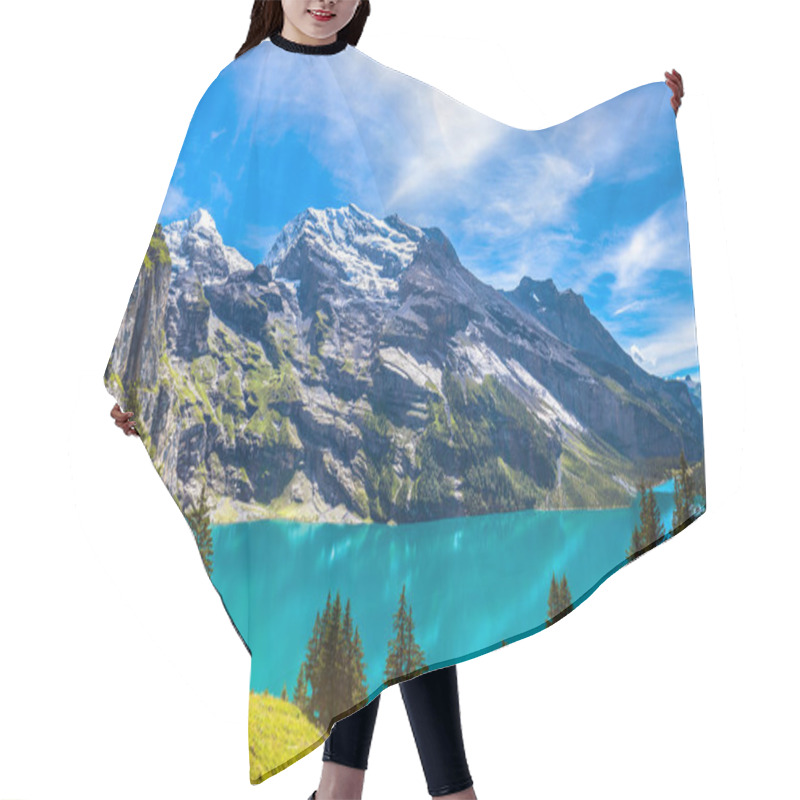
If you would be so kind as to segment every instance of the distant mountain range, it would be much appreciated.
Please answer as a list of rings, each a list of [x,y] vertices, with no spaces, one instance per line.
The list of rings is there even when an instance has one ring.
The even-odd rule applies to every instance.
[[[602,374],[614,375],[614,368],[623,372],[631,382],[653,386],[653,376],[641,368],[616,342],[611,335],[591,313],[581,296],[569,289],[559,293],[552,279],[537,281],[525,276],[514,291],[500,291],[518,307],[538,319],[543,325],[560,339],[575,348],[579,358]],[[679,380],[684,383],[697,410],[701,413],[701,397],[700,384],[687,375]]]
[[[216,523],[265,517],[354,522],[365,520],[404,522],[535,508],[595,508],[629,503],[639,472],[676,465],[682,448],[690,462],[703,458],[699,386],[684,380],[664,380],[641,369],[571,290],[559,292],[552,280],[523,279],[514,291],[497,291],[462,266],[452,245],[440,229],[417,227],[393,215],[380,220],[352,204],[339,208],[307,209],[285,225],[263,262],[256,267],[223,241],[210,214],[203,209],[155,231],[106,371],[106,387],[125,404],[135,375],[143,376],[136,396],[149,450],[166,484],[188,503],[206,485]],[[154,320],[163,320],[166,336],[153,342]]]
[[[695,381],[688,375],[682,378],[682,379],[688,390],[692,399],[692,400],[699,412],[703,411],[702,410],[701,385],[700,381]]]

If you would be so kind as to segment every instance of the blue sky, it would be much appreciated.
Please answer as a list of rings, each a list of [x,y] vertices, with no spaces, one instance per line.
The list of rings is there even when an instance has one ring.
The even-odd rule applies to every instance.
[[[440,227],[452,242],[462,263],[482,280],[499,289],[514,289],[522,277],[552,278],[558,288],[576,290],[619,343],[648,371],[664,377],[698,373],[686,210],[671,92],[663,82],[637,87],[549,129],[530,131],[505,125],[421,81],[383,65],[353,47],[333,56],[310,56],[281,50],[267,40],[225,68],[200,100],[184,143],[159,217],[162,224],[184,218],[199,206],[209,209],[224,240],[257,265],[282,227],[305,208],[339,207],[351,202],[379,218],[395,213],[412,225]],[[514,78],[497,91],[526,92],[533,87]]]

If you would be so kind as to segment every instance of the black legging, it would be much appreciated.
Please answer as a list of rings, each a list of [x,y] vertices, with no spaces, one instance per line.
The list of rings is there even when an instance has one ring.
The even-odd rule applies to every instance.
[[[429,794],[435,797],[463,790],[473,785],[466,758],[461,728],[456,666],[452,665],[425,673],[399,684],[427,783]],[[329,737],[325,742],[322,759],[360,769],[366,770],[381,694],[356,712],[336,722]]]

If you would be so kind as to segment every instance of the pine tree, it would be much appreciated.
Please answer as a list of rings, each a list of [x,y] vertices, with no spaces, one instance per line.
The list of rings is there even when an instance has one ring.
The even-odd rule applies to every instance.
[[[365,667],[363,645],[357,625],[355,628],[352,646],[352,657],[351,661],[353,665],[352,676],[352,690],[351,694],[353,703],[361,699],[366,697],[368,686]]]
[[[561,613],[565,615],[573,610],[571,594],[570,590],[569,590],[565,574],[562,574],[562,578],[560,588],[560,599]]]
[[[333,710],[338,707],[345,690],[346,664],[344,663],[341,600],[338,592],[332,604],[329,591],[328,598],[322,618],[322,634],[316,681],[313,688],[314,707],[318,712],[320,720],[326,721],[331,718]]]
[[[553,571],[548,600],[548,618],[546,623],[546,627],[552,625],[559,611],[560,597],[559,585]]]
[[[706,504],[706,493],[705,472],[704,459],[701,459],[696,466],[695,471],[694,483],[695,487],[695,494],[700,497],[700,507],[704,509]]]
[[[695,479],[693,473],[686,460],[683,452],[681,452],[681,456],[680,469],[682,476],[684,495],[684,503],[689,515],[693,513],[694,498],[696,493]]]
[[[343,639],[346,655],[343,660],[345,664],[344,684],[342,690],[342,702],[354,704],[365,697],[368,687],[363,661],[363,647],[357,625],[355,629],[352,620],[350,599],[348,598],[345,609],[343,625]]]
[[[281,700],[287,701],[288,699],[288,694],[286,685],[285,680],[284,682],[280,696]]]
[[[648,499],[644,479],[640,477],[638,488],[640,499],[640,518],[639,522],[642,526],[640,529],[639,524],[635,525],[630,545],[626,552],[627,560],[631,561],[636,558],[638,553],[646,547],[646,540],[645,536]]]
[[[553,572],[548,600],[548,618],[546,622],[546,627],[551,626],[554,622],[573,610],[571,595],[567,582],[565,574],[562,574],[560,585]]]
[[[340,594],[338,590],[331,609],[330,624],[326,627],[328,638],[323,638],[326,648],[326,654],[334,668],[328,672],[331,679],[331,697],[339,698],[346,694],[346,685],[347,669],[342,616],[342,607]]]
[[[300,673],[298,677],[298,686],[302,685],[302,694],[298,695],[296,687],[294,702],[306,715],[310,720],[315,721],[314,707],[311,698],[307,698],[308,684],[315,687],[319,685],[318,677],[321,673],[320,668],[320,660],[322,633],[322,621],[317,610],[311,636],[307,644],[305,661],[301,664]],[[328,593],[328,603],[330,600],[330,593]]]
[[[296,706],[307,716],[313,719],[312,715],[309,714],[308,682],[305,669],[305,663],[303,663],[299,669],[297,681],[294,689],[292,702]]]
[[[674,476],[673,503],[674,506],[672,516],[672,529],[674,532],[684,517],[681,516],[682,490],[680,479],[680,474]]]
[[[666,535],[653,489],[651,486],[648,490],[646,507],[647,511],[647,525],[643,529],[645,536],[646,546],[652,544]]]
[[[210,511],[206,497],[206,487],[203,485],[197,505],[191,504],[185,515],[187,521],[194,534],[197,545],[205,568],[210,577],[213,570],[213,542],[210,523]]]
[[[406,612],[405,583],[401,593],[398,610],[393,616],[393,625],[395,637],[387,642],[388,650],[384,674],[384,680],[388,682],[409,674],[413,672],[426,672],[424,653],[415,640],[413,632],[414,627],[412,609],[410,605]]]
[[[295,693],[295,702],[309,720],[317,724],[325,724],[336,714],[352,706],[365,697],[367,691],[366,670],[363,660],[363,648],[357,626],[354,630],[349,598],[346,603],[344,614],[341,608],[341,598],[338,592],[333,602],[329,590],[323,614],[317,612],[312,634],[307,646],[306,659],[301,667],[302,681],[298,676],[298,682],[306,694]],[[311,697],[306,697],[309,684],[311,688]]]
[[[637,524],[634,528],[631,539],[631,543],[629,547],[626,551],[626,555],[629,561],[633,560],[636,556],[645,546],[643,535]]]
[[[692,516],[692,509],[695,491],[683,449],[680,455],[679,470],[675,476],[673,497],[674,507],[672,518],[672,527],[673,531]]]

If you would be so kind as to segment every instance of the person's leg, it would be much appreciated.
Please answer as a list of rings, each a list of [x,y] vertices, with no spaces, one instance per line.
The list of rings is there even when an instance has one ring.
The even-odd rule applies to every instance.
[[[464,746],[461,726],[456,667],[452,665],[421,674],[415,678],[401,682],[400,687],[426,779],[429,793],[433,797],[454,795],[464,798],[475,797],[472,778],[468,767]]]
[[[319,787],[314,800],[359,800],[361,796],[380,699],[379,694],[374,700],[354,713],[334,723],[331,734],[325,742],[322,758],[323,768]]]

